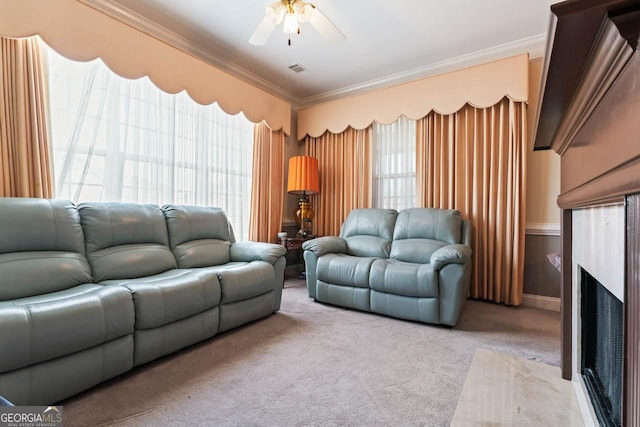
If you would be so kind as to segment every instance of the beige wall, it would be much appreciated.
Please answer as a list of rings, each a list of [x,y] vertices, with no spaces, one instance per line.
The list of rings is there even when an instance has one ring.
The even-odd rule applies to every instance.
[[[525,258],[523,289],[526,295],[525,302],[533,298],[532,302],[548,304],[546,297],[560,298],[560,274],[547,259],[547,255],[554,252],[560,252],[560,210],[557,206],[556,200],[560,190],[560,157],[553,150],[535,151],[529,150],[527,164],[527,184]],[[528,107],[529,139],[529,147],[533,144],[532,139],[535,129],[534,121],[538,106],[539,91],[543,59],[537,59],[529,62],[529,103]],[[540,301],[539,296],[543,297]]]
[[[527,230],[546,230],[559,233],[560,221],[560,210],[557,206],[556,199],[560,192],[560,156],[552,150],[543,151],[529,151],[527,163],[527,190],[526,213]],[[541,58],[529,62],[529,102],[528,109],[529,137],[529,147],[533,145],[531,139],[534,132],[535,123],[534,122],[538,104],[541,74],[543,62]]]

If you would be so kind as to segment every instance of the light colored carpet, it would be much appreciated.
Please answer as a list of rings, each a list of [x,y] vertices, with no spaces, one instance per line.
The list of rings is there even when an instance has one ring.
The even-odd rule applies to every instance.
[[[557,313],[528,308],[511,308],[486,302],[468,301],[457,325],[454,329],[408,322],[316,303],[308,298],[303,280],[288,280],[283,295],[282,308],[278,313],[146,365],[63,402],[65,426],[115,425],[136,426],[354,426],[404,425],[445,426],[451,421],[476,348],[485,348],[557,366],[559,362],[560,320]]]

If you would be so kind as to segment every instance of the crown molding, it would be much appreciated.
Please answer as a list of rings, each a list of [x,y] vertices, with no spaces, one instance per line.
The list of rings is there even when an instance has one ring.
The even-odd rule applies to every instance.
[[[546,33],[536,35],[448,59],[425,66],[393,74],[380,78],[311,96],[301,100],[300,104],[302,108],[348,96],[354,95],[378,89],[386,88],[435,75],[442,74],[524,53],[529,53],[531,59],[543,57],[545,49]]]
[[[244,68],[230,62],[220,55],[213,52],[158,24],[122,5],[108,0],[76,0],[79,2],[154,38],[213,66],[268,93],[281,98],[297,106],[300,100],[292,95],[285,89]]]
[[[191,41],[118,3],[107,0],[76,0],[81,3],[150,36],[209,64],[243,81],[291,103],[291,107],[295,111],[316,104],[348,96],[388,87],[431,76],[445,73],[528,52],[531,59],[543,57],[545,44],[546,34],[533,36],[437,62],[432,64],[361,83],[303,98],[296,97],[287,90],[242,67],[230,62],[221,55]]]

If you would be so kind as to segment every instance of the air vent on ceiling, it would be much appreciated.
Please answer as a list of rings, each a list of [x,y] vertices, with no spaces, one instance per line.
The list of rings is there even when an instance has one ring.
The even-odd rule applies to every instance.
[[[297,73],[302,73],[300,72],[306,71],[306,68],[300,64],[294,64],[287,67]]]

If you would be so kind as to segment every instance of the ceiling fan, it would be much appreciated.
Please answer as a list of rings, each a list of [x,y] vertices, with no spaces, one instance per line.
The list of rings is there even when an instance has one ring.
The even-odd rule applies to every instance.
[[[291,45],[291,34],[295,33],[300,34],[300,24],[308,22],[312,24],[320,34],[328,40],[334,42],[344,40],[346,37],[317,7],[310,3],[300,0],[280,0],[266,7],[265,16],[260,23],[248,42],[254,45],[264,45],[277,25],[284,21],[283,28],[283,32],[288,33],[289,35],[288,45]]]

